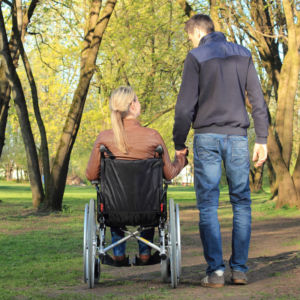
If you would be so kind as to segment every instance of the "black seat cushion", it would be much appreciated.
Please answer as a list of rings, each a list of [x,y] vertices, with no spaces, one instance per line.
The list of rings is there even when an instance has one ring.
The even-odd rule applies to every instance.
[[[143,160],[119,160],[107,158],[101,161],[101,194],[104,204],[104,215],[106,225],[110,226],[119,227],[125,225],[157,226],[159,222],[159,218],[161,214],[160,206],[162,191],[162,182],[163,178],[162,165],[162,160],[158,158]]]

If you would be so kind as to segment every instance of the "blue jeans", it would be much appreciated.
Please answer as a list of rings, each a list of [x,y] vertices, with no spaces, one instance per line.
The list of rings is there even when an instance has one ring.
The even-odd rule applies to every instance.
[[[195,134],[194,139],[194,169],[195,187],[197,199],[197,206],[200,212],[199,230],[204,252],[205,259],[208,264],[207,275],[217,270],[225,270],[222,252],[222,243],[220,229],[220,225],[218,220],[219,186],[222,171],[221,167],[222,159],[225,168],[229,189],[230,201],[232,206],[233,214],[232,247],[232,254],[229,262],[231,269],[239,271],[246,272],[248,269],[246,265],[249,247],[251,231],[251,204],[249,182],[249,159],[248,140],[246,136],[229,135],[221,134],[203,134]]]
[[[124,232],[118,228],[111,227],[112,244],[116,242],[124,237]],[[115,256],[121,256],[125,255],[126,246],[126,242],[123,243],[113,248],[114,257]],[[151,229],[144,230],[142,231],[140,236],[146,239],[151,242],[153,242],[154,232],[154,228],[149,228]],[[139,249],[139,254],[146,255],[150,255],[151,251],[151,247],[148,246],[142,242],[138,241]]]

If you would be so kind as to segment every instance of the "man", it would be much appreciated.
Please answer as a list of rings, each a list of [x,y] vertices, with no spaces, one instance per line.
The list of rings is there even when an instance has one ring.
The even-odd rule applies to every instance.
[[[186,148],[185,143],[191,124],[194,129],[194,161],[195,187],[200,218],[199,227],[205,258],[208,265],[206,275],[201,281],[201,285],[207,287],[224,287],[224,273],[225,267],[222,254],[222,244],[217,212],[219,197],[219,184],[221,176],[221,166],[222,160],[225,167],[233,213],[232,254],[229,262],[232,272],[232,284],[247,284],[246,272],[251,228],[251,216],[249,180],[249,155],[247,135],[249,121],[245,105],[245,99],[247,95],[252,107],[252,114],[256,135],[253,157],[256,167],[261,166],[267,157],[268,116],[267,109],[252,59],[250,51],[239,45],[227,42],[225,36],[220,32],[215,32],[213,23],[209,16],[200,14],[192,17],[185,25],[185,29],[194,47],[188,54],[185,61],[181,86],[175,110],[175,122],[173,132],[173,137],[177,155]]]

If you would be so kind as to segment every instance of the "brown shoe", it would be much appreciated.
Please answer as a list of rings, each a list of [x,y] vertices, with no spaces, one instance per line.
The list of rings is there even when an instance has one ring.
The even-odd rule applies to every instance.
[[[149,261],[150,257],[150,254],[140,254],[139,257],[140,261],[145,264]]]
[[[219,288],[224,287],[225,282],[224,278],[224,274],[220,275],[217,274],[218,271],[216,271],[206,276],[200,281],[201,286],[206,287],[215,288]]]
[[[113,260],[117,262],[124,261],[126,257],[127,256],[123,255],[121,256],[113,256]]]
[[[244,272],[240,271],[233,270],[232,273],[232,275],[231,280],[233,284],[238,285],[244,285],[248,284],[248,280],[246,274]]]
[[[130,267],[131,265],[128,255],[127,258],[125,255],[121,256],[115,256],[111,257],[110,255],[106,253],[106,254],[102,259],[102,264],[110,265],[116,267]]]

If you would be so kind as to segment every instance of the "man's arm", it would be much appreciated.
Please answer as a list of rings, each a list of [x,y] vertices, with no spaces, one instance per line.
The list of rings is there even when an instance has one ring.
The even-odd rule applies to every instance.
[[[251,57],[249,62],[247,78],[246,85],[246,89],[248,97],[252,107],[252,117],[253,117],[256,136],[256,141],[253,152],[253,161],[257,163],[255,163],[255,167],[261,166],[266,161],[267,157],[267,140],[269,123],[269,119],[267,107],[266,103],[265,103],[259,80]]]
[[[197,104],[199,95],[199,77],[200,69],[199,65],[197,61],[190,52],[185,59],[182,81],[175,109],[175,121],[173,131],[173,140],[175,145],[175,149],[178,151],[182,150],[186,148],[185,144],[186,138],[190,129],[191,124],[193,120],[195,112],[195,108]]]
[[[253,117],[256,136],[256,143],[261,144],[266,144],[267,142],[268,131],[269,123],[269,119],[267,107],[266,103],[265,103],[258,76],[253,63],[252,58],[250,58],[249,62],[247,78],[246,85],[246,89],[249,100],[252,107],[252,117]]]

